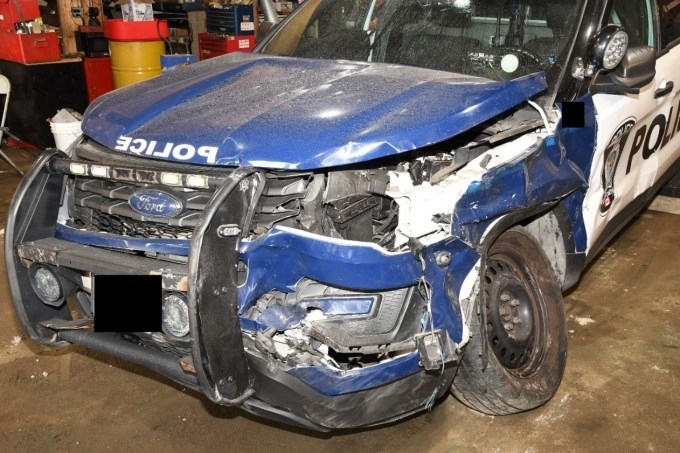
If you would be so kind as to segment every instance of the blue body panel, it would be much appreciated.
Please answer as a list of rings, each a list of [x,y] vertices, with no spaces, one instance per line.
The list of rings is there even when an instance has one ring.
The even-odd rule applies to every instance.
[[[589,179],[592,166],[593,152],[595,148],[597,129],[597,120],[592,95],[588,94],[578,100],[584,104],[585,119],[583,128],[564,128],[560,130],[560,138],[565,145],[567,152],[567,157],[579,167],[584,174],[586,180]],[[576,252],[585,253],[588,241],[586,229],[583,217],[583,203],[585,196],[585,188],[575,191],[565,198],[564,203],[571,220]]]
[[[584,104],[584,127],[572,128],[559,128],[560,140],[564,143],[567,157],[579,167],[588,180],[591,170],[597,130],[597,121],[595,108],[592,95],[588,94],[576,100]]]
[[[417,68],[375,63],[300,59],[249,54],[233,54],[219,59],[211,59],[111,93],[94,101],[86,112],[83,128],[84,133],[101,144],[118,151],[177,162],[231,166],[250,166],[275,169],[311,169],[353,164],[416,149],[445,140],[493,118],[544,90],[546,86],[545,74],[539,73],[504,82]]]
[[[433,325],[435,329],[445,329],[454,342],[461,343],[463,334],[463,320],[457,295],[461,289],[462,283],[479,259],[479,254],[475,249],[461,241],[451,239],[427,246],[424,256],[426,264],[424,275],[430,285],[437,290],[432,291],[432,311]],[[442,267],[436,264],[436,254],[441,251],[447,251],[451,253],[451,264],[447,267]]]
[[[573,162],[567,158],[565,148],[558,135],[551,135],[537,145],[530,155],[491,170],[483,176],[481,181],[471,184],[466,192],[457,203],[452,216],[452,234],[456,237],[463,238],[472,244],[476,244],[488,223],[504,214],[541,205],[548,202],[561,199],[575,191],[586,186],[587,181],[581,169]]]
[[[295,290],[295,285],[304,277],[333,286],[363,291],[376,291],[402,288],[415,285],[421,274],[420,264],[410,252],[390,253],[373,244],[360,242],[340,241],[292,229],[275,226],[269,233],[253,241],[244,241],[241,245],[241,258],[248,266],[249,270],[246,282],[238,288],[239,296],[239,312],[243,313],[256,302],[259,297],[272,290],[290,292]]]

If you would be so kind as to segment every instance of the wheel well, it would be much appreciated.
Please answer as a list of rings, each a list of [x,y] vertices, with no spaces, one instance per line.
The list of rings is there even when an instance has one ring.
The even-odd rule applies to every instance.
[[[570,217],[562,202],[508,214],[501,218],[485,236],[480,244],[483,259],[492,243],[505,231],[515,226],[520,226],[524,228],[532,235],[542,248],[552,267],[557,280],[564,292],[577,282],[585,265],[585,254],[577,252]]]
[[[564,289],[570,269],[568,269],[568,255],[574,252],[573,239],[570,226],[566,218],[566,213],[561,205],[557,205],[556,207],[524,220],[518,223],[528,230],[540,245],[551,264],[560,286]]]
[[[533,237],[537,240],[551,264],[561,287],[564,282],[566,273],[566,252],[562,230],[553,211],[548,211],[542,215],[533,219],[527,223],[522,224]]]

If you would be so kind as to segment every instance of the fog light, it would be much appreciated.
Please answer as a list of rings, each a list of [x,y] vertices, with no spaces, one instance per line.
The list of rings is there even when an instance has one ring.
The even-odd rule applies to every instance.
[[[162,323],[166,333],[176,337],[185,337],[189,332],[189,311],[187,302],[182,296],[175,294],[171,294],[164,298],[162,309]]]
[[[31,285],[35,293],[43,303],[54,306],[60,306],[64,299],[64,291],[60,279],[54,270],[48,266],[38,265],[32,265],[29,272]]]

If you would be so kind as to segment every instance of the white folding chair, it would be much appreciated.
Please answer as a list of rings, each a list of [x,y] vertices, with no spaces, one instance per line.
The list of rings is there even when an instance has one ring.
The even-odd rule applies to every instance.
[[[0,75],[0,95],[4,95],[5,98],[1,121],[0,122],[0,145],[2,142],[3,134],[9,130],[5,127],[5,123],[9,102],[11,87],[10,81],[3,75]],[[22,175],[24,174],[20,168],[16,165],[12,159],[3,152],[0,147],[0,156],[5,160],[15,169]]]

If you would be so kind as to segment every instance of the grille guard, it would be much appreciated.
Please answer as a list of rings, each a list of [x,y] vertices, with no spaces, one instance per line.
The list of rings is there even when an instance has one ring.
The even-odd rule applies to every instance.
[[[56,311],[42,303],[32,291],[25,289],[30,287],[28,273],[21,263],[21,259],[15,251],[18,244],[35,240],[45,237],[53,237],[59,202],[63,186],[63,176],[50,173],[48,167],[50,161],[66,155],[56,150],[46,150],[35,162],[20,183],[10,205],[5,230],[5,262],[12,299],[18,320],[30,338],[42,346],[49,348],[59,348],[67,345],[66,341],[54,341],[43,338],[37,331],[38,322],[50,318],[71,319],[66,304]]]
[[[258,178],[264,178],[255,169],[239,168],[231,174],[209,201],[192,238],[189,259],[189,270],[190,281],[188,295],[192,352],[199,382],[205,394],[216,403],[231,405],[240,404],[255,393],[244,350],[237,304],[237,272],[239,244],[243,233],[251,222],[257,200],[263,188],[262,180],[250,196],[239,189],[242,181],[253,174]]]
[[[247,233],[257,201],[264,187],[264,175],[253,169],[241,168],[220,179],[221,185],[210,199],[192,238],[189,256],[188,273],[190,280],[188,293],[193,356],[199,387],[212,401],[227,405],[240,405],[255,393],[252,387],[253,380],[244,351],[237,309],[237,280],[238,248],[243,232]],[[20,243],[35,237],[54,237],[57,201],[62,191],[54,188],[49,191],[51,197],[40,196],[46,183],[62,185],[63,175],[72,174],[68,159],[61,153],[46,152],[39,159],[22,183],[10,209],[5,249],[7,257],[15,256],[8,265],[13,299],[19,320],[31,338],[47,347],[61,347],[67,344],[68,339],[58,336],[46,338],[35,330],[39,321],[55,317],[55,313],[43,314],[44,304],[27,299],[21,288],[27,287],[27,283],[17,281],[24,273],[16,273],[21,267],[14,248]],[[48,203],[54,207],[48,216],[33,217],[33,212],[22,212],[31,206],[23,202],[26,197],[40,198],[41,204]],[[256,190],[241,190],[243,180],[251,176],[257,180]],[[238,235],[225,235],[224,225],[237,225]],[[27,224],[36,222],[47,228],[28,228]],[[59,318],[67,319],[67,313],[63,313]],[[210,182],[218,180],[211,177]]]
[[[188,294],[190,326],[192,341],[192,354],[201,390],[214,402],[227,405],[238,405],[254,394],[251,376],[244,351],[237,305],[237,272],[239,244],[243,234],[247,232],[254,215],[255,207],[264,187],[264,175],[251,168],[239,168],[229,174],[203,174],[203,188],[217,188],[205,208],[191,240],[188,268],[190,278]],[[164,169],[139,171],[135,166],[103,164],[99,166],[107,169],[108,179],[116,181],[132,181],[163,184]],[[51,170],[57,173],[92,175],[94,164],[75,161],[83,167],[73,167],[74,161],[66,159],[53,159],[50,163]],[[250,195],[239,189],[243,180],[253,174],[260,181]],[[179,185],[191,186],[191,174],[178,174]],[[226,225],[237,225],[238,235],[224,235]]]

